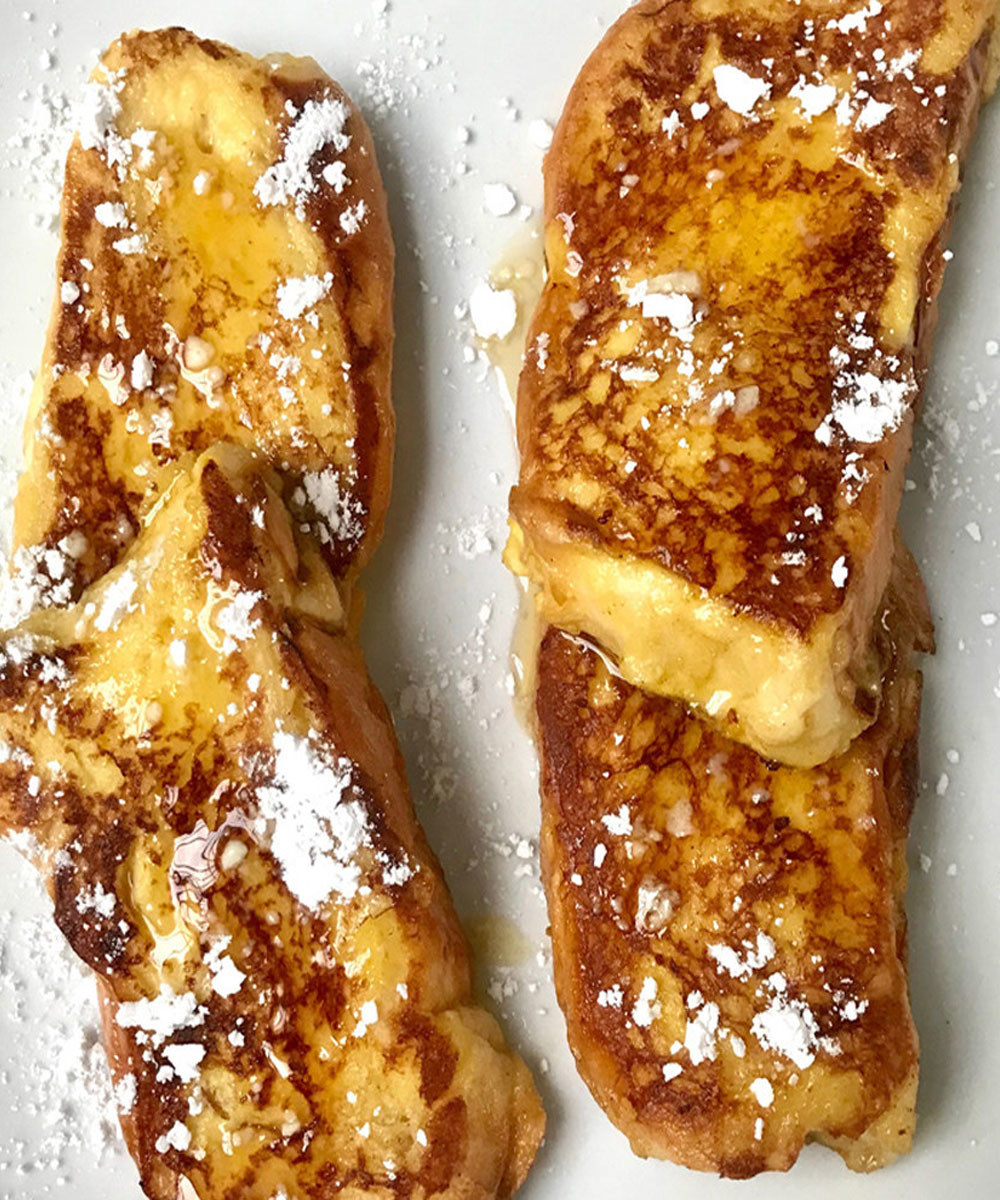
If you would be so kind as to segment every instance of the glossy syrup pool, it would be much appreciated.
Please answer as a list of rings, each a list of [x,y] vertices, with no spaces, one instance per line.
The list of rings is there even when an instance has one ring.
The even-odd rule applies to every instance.
[[[513,291],[517,305],[517,319],[513,330],[504,338],[477,338],[477,342],[494,369],[508,413],[513,421],[518,382],[523,363],[528,331],[544,285],[546,276],[543,241],[543,227],[540,220],[534,220],[522,228],[506,246],[488,274],[489,282],[496,291]]]
[[[503,401],[514,428],[516,421],[516,398],[520,373],[523,367],[528,333],[546,278],[542,222],[538,218],[519,231],[506,246],[488,274],[489,283],[498,291],[506,290],[515,293],[517,316],[514,328],[505,338],[476,339],[492,368]],[[538,649],[542,633],[535,604],[535,589],[520,578],[517,582],[520,599],[517,619],[509,651],[509,666],[514,681],[513,703],[518,722],[529,735],[534,738],[534,716],[533,711]]]

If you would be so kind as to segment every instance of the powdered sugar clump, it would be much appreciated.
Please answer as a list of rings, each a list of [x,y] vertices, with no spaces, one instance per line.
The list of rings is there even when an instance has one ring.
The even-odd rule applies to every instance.
[[[147,352],[143,350],[133,358],[130,373],[130,380],[132,388],[137,391],[142,391],[151,387],[154,380],[154,366],[153,361]]]
[[[774,957],[776,950],[774,940],[762,932],[758,932],[755,945],[746,941],[743,946],[744,954],[726,944],[714,944],[707,947],[708,956],[716,962],[719,973],[725,971],[733,978],[741,979],[749,977],[753,972],[758,971]]]
[[[719,1025],[720,1011],[716,1002],[708,1002],[701,1005],[693,1019],[689,1018],[686,1024],[684,1046],[690,1057],[693,1066],[697,1066],[706,1061],[713,1061],[716,1056],[716,1041]],[[700,995],[696,994],[688,998],[688,1005],[692,1007],[692,1001],[700,1000]]]
[[[788,94],[798,101],[802,113],[807,119],[811,120],[827,111],[837,102],[837,89],[832,84],[820,83],[822,84],[811,83],[804,77],[800,77]]]
[[[617,812],[602,816],[601,821],[613,836],[626,837],[632,833],[633,829],[630,811],[627,805],[622,805]]]
[[[192,1140],[190,1131],[183,1122],[177,1121],[166,1134],[157,1139],[155,1146],[158,1153],[164,1153],[171,1147],[183,1152],[189,1148]]]
[[[487,280],[481,280],[476,285],[469,299],[469,310],[477,337],[484,341],[491,339],[504,339],[512,333],[517,322],[517,298],[512,289],[495,289]]]
[[[339,223],[343,232],[348,235],[356,234],[360,229],[368,212],[367,203],[363,200],[359,200],[356,205],[346,207],[339,217]]]
[[[506,216],[513,212],[517,205],[517,199],[515,194],[506,183],[486,183],[483,189],[484,204],[486,211],[495,216]]]
[[[880,0],[870,0],[870,3],[863,7],[847,13],[840,17],[831,17],[825,26],[829,30],[837,30],[844,35],[857,32],[864,33],[867,28],[867,24],[870,19],[877,16],[883,12],[883,6]]]
[[[200,1077],[199,1067],[206,1054],[205,1046],[195,1043],[183,1043],[165,1047],[163,1056],[175,1073],[181,1083],[191,1083]]]
[[[300,278],[290,278],[277,285],[277,304],[279,315],[288,320],[297,320],[310,310],[329,293],[333,283],[333,275],[328,272],[323,276],[313,275]]]
[[[130,1112],[134,1106],[138,1091],[136,1077],[130,1074],[121,1078],[114,1088],[114,1099],[121,1113],[126,1114]]]
[[[123,255],[127,255],[140,254],[144,252],[147,246],[147,240],[144,234],[135,233],[116,240],[112,244],[113,248],[119,253]]]
[[[85,150],[98,150],[109,166],[115,170],[119,179],[123,179],[136,147],[143,139],[136,142],[119,134],[115,125],[122,108],[119,96],[124,87],[124,72],[106,74],[106,81],[92,80],[86,85],[83,96],[75,112],[81,147]]]
[[[117,228],[126,227],[130,221],[124,204],[108,201],[104,201],[95,206],[94,213],[95,219],[105,228]]]
[[[212,975],[212,989],[218,996],[227,997],[237,994],[241,989],[246,978],[246,974],[238,968],[231,956],[227,952],[232,940],[228,935],[217,941],[205,955],[203,960]]]
[[[750,1083],[749,1088],[760,1106],[766,1108],[772,1105],[774,1098],[774,1092],[772,1084],[765,1078],[760,1077],[755,1079]]]
[[[837,382],[849,383],[850,393],[836,398],[828,421],[834,421],[850,439],[859,443],[870,444],[878,442],[888,433],[899,427],[907,410],[913,387],[908,381],[879,378],[871,372],[863,372],[848,380],[838,376]],[[817,430],[817,440],[821,440]]]
[[[233,598],[216,616],[216,623],[225,636],[223,649],[229,655],[237,649],[237,643],[248,641],[260,626],[261,618],[253,616],[253,611],[264,598],[261,592],[250,590],[241,590]]]
[[[656,1002],[658,991],[656,980],[651,977],[645,977],[637,999],[632,1010],[632,1019],[636,1025],[642,1028],[648,1028],[660,1014],[660,1006]]]
[[[364,509],[360,502],[342,487],[339,473],[334,468],[328,468],[321,472],[306,472],[303,476],[303,490],[306,498],[321,519],[320,538],[325,542],[330,540],[350,544],[358,543],[364,535]]]
[[[305,199],[317,191],[325,174],[313,174],[312,158],[330,144],[338,154],[347,149],[352,139],[344,132],[349,115],[349,107],[340,100],[329,97],[320,101],[308,100],[300,112],[289,101],[285,109],[294,120],[287,132],[283,157],[264,172],[256,182],[254,192],[261,204],[266,207],[294,204],[299,219],[305,219]]]
[[[114,892],[106,892],[102,884],[98,883],[91,889],[82,889],[76,897],[76,909],[82,914],[93,912],[99,916],[109,918],[113,915],[117,902],[117,898]]]
[[[718,96],[728,108],[741,115],[748,116],[759,100],[770,95],[771,87],[764,79],[753,77],[739,68],[729,64],[721,64],[714,69],[713,76]]]
[[[865,131],[880,125],[893,110],[895,106],[891,104],[877,101],[873,98],[867,100],[856,117],[855,126],[860,131]]]
[[[116,629],[123,617],[129,612],[134,610],[133,598],[138,586],[136,578],[129,569],[125,569],[105,587],[101,605],[94,622],[95,629],[99,632],[108,632]]]
[[[916,383],[911,369],[905,367],[897,357],[884,355],[874,347],[873,339],[862,331],[864,318],[862,314],[857,317],[847,337],[848,345],[855,351],[872,352],[874,362],[870,365],[857,366],[850,351],[840,346],[831,347],[830,362],[836,370],[832,383],[832,408],[815,432],[816,440],[825,445],[831,444],[834,424],[852,441],[863,444],[875,444],[902,424],[916,393]],[[879,363],[879,374],[871,368]]]
[[[597,1003],[600,1008],[608,1008],[621,1009],[623,1002],[623,991],[620,984],[615,984],[612,988],[606,989],[600,991],[597,998]]]
[[[123,1028],[136,1028],[149,1034],[154,1046],[158,1046],[180,1030],[200,1026],[205,1014],[192,993],[176,994],[169,985],[164,983],[158,996],[151,999],[143,997],[139,1001],[122,1003],[119,1007],[116,1016],[117,1023]]]
[[[528,132],[532,145],[541,150],[546,151],[551,147],[554,134],[553,127],[549,121],[540,118],[531,121]]]
[[[103,149],[107,139],[114,129],[115,123],[122,108],[118,93],[121,89],[112,84],[93,81],[87,84],[76,113],[76,117],[81,145],[83,149]]]
[[[274,782],[258,789],[259,829],[276,859],[287,887],[306,908],[316,911],[333,897],[349,901],[357,894],[361,880],[361,867],[356,858],[362,847],[370,844],[370,831],[364,806],[351,796],[354,774],[353,764],[344,757],[329,761],[307,740],[279,731],[274,738]]]
[[[751,1025],[751,1031],[763,1049],[782,1055],[802,1070],[812,1066],[819,1048],[836,1055],[840,1048],[833,1039],[822,1037],[815,1016],[807,1003],[787,996],[787,983],[782,975],[774,975],[767,981],[773,995],[766,1009],[755,1016]]]

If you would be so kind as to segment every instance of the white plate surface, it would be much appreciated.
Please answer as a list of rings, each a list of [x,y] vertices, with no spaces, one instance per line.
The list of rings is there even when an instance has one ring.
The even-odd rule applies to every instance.
[[[1000,1195],[1000,1047],[996,1000],[1000,976],[1000,790],[996,763],[1000,726],[1000,628],[983,615],[1000,612],[998,483],[1000,479],[1000,359],[986,350],[1000,332],[996,285],[1000,274],[1000,199],[991,180],[1000,159],[1000,111],[986,111],[970,167],[945,290],[936,364],[905,506],[905,528],[926,574],[941,650],[926,668],[922,789],[911,842],[910,935],[914,1007],[924,1046],[919,1130],[912,1156],[879,1176],[855,1178],[828,1152],[809,1148],[791,1174],[732,1185],[634,1157],[576,1076],[549,977],[535,843],[538,819],[534,752],[513,716],[507,690],[508,649],[516,612],[516,589],[500,564],[506,496],[516,468],[509,420],[482,365],[463,360],[470,330],[454,312],[517,231],[517,216],[500,219],[483,211],[483,184],[502,180],[536,210],[541,198],[540,154],[528,135],[532,118],[556,118],[571,81],[622,0],[394,0],[389,3],[234,0],[0,0],[0,499],[10,496],[17,470],[25,374],[38,364],[51,296],[55,235],[34,221],[52,210],[36,131],[25,145],[7,144],[30,119],[40,89],[74,94],[99,48],[126,27],[183,24],[257,53],[280,49],[313,55],[358,98],[373,126],[388,187],[399,254],[395,399],[400,424],[397,475],[388,535],[370,575],[366,637],[372,669],[396,716],[420,814],[443,863],[463,918],[498,913],[516,924],[532,947],[532,957],[512,968],[486,963],[482,981],[508,993],[497,1006],[510,1036],[535,1068],[549,1113],[548,1139],[524,1193],[525,1200],[658,1195],[707,1200],[739,1191],[757,1199],[797,1196],[938,1199],[957,1187],[975,1199]],[[110,1121],[90,983],[63,951],[32,873],[9,847],[0,847],[0,1198],[34,1200],[60,1194],[80,1200],[139,1200],[135,1174]],[[10,507],[4,502],[0,547],[6,547]],[[516,852],[526,838],[533,856]]]

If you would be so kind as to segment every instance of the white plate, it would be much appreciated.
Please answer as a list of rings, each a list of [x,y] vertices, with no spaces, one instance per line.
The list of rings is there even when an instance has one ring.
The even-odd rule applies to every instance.
[[[97,49],[130,25],[184,24],[257,53],[281,48],[313,55],[356,95],[372,121],[390,194],[399,258],[395,400],[400,424],[396,486],[387,539],[368,578],[367,640],[373,671],[396,714],[418,806],[463,916],[502,913],[543,953],[545,918],[535,858],[521,859],[514,848],[538,829],[534,753],[514,718],[505,684],[517,591],[499,563],[506,497],[516,467],[508,419],[482,366],[462,360],[469,333],[453,312],[516,231],[517,217],[498,219],[483,212],[483,184],[503,180],[530,206],[541,202],[540,153],[528,137],[531,118],[556,118],[571,81],[621,0],[512,0],[490,5],[462,0],[249,3],[245,0],[2,1],[0,8],[0,158],[23,162],[0,167],[0,495],[14,483],[22,411],[14,380],[38,363],[50,301],[55,235],[35,228],[29,152],[3,146],[30,111],[38,88],[75,90]],[[937,359],[905,513],[906,529],[926,573],[940,641],[938,657],[928,663],[923,744],[924,786],[914,824],[909,912],[914,1004],[924,1046],[919,1132],[910,1158],[868,1179],[850,1176],[833,1154],[810,1148],[791,1174],[740,1185],[747,1197],[940,1197],[959,1184],[969,1197],[996,1196],[1000,1151],[1000,1056],[995,997],[1000,975],[997,749],[1000,679],[997,633],[980,615],[1000,611],[996,497],[1000,475],[1000,359],[986,355],[987,340],[1000,337],[998,202],[989,174],[1000,158],[1000,112],[987,110],[971,165],[944,295]],[[0,847],[0,1198],[39,1200],[62,1191],[80,1200],[139,1200],[134,1170],[102,1116],[106,1095],[91,986],[61,950],[33,875],[9,848]],[[487,966],[485,977],[511,980],[499,1010],[510,1036],[536,1069],[549,1113],[549,1133],[524,1199],[668,1194],[677,1200],[733,1195],[733,1186],[663,1164],[639,1162],[593,1103],[573,1067],[545,961],[532,959],[507,972]],[[44,71],[40,55],[49,49],[56,65]]]

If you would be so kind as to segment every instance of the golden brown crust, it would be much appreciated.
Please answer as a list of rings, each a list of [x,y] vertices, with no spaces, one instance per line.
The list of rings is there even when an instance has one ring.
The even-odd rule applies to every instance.
[[[905,959],[905,840],[916,786],[916,745],[920,682],[911,662],[913,645],[929,648],[930,628],[920,581],[904,551],[897,576],[891,625],[897,662],[880,719],[841,759],[809,771],[774,766],[712,731],[673,701],[644,694],[609,673],[599,653],[553,628],[541,641],[536,708],[542,768],[543,863],[553,939],[556,986],[579,1070],[600,1105],[629,1138],[635,1151],[737,1179],[790,1167],[808,1139],[830,1143],[854,1169],[875,1169],[910,1148],[919,1050],[908,1004]]]
[[[390,397],[393,249],[386,202],[369,130],[350,98],[310,60],[256,60],[229,47],[176,28],[126,34],[110,47],[91,87],[92,107],[119,107],[109,125],[106,112],[71,148],[67,162],[56,300],[44,360],[26,431],[27,466],[16,505],[15,542],[30,553],[21,564],[36,568],[43,600],[66,600],[113,565],[176,470],[215,442],[226,439],[261,450],[285,473],[284,498],[317,529],[328,563],[340,579],[353,578],[380,539],[390,490],[394,424]],[[335,139],[319,144],[305,165],[315,190],[287,196],[254,192],[262,177],[281,160],[317,105],[343,104],[346,145]],[[310,277],[328,282],[325,293],[300,312],[294,302],[281,313],[281,285]],[[62,579],[47,579],[42,554],[83,536],[87,548],[64,558]],[[189,337],[205,341],[215,353],[205,371],[183,370]],[[344,173],[334,186],[323,179],[324,168]]]
[[[181,479],[115,571],[88,589],[73,609],[41,611],[0,644],[0,829],[30,832],[52,890],[57,921],[76,952],[98,974],[106,1044],[123,1107],[123,1127],[146,1193],[155,1200],[175,1200],[182,1177],[201,1200],[268,1200],[288,1196],[506,1198],[521,1184],[540,1141],[545,1118],[526,1067],[506,1046],[494,1020],[472,1004],[469,954],[438,865],[415,818],[389,716],[353,640],[313,615],[331,580],[323,562],[298,557],[311,539],[298,536],[276,490],[277,478],[245,451],[220,446]],[[199,1055],[187,1077],[183,1055]]]

